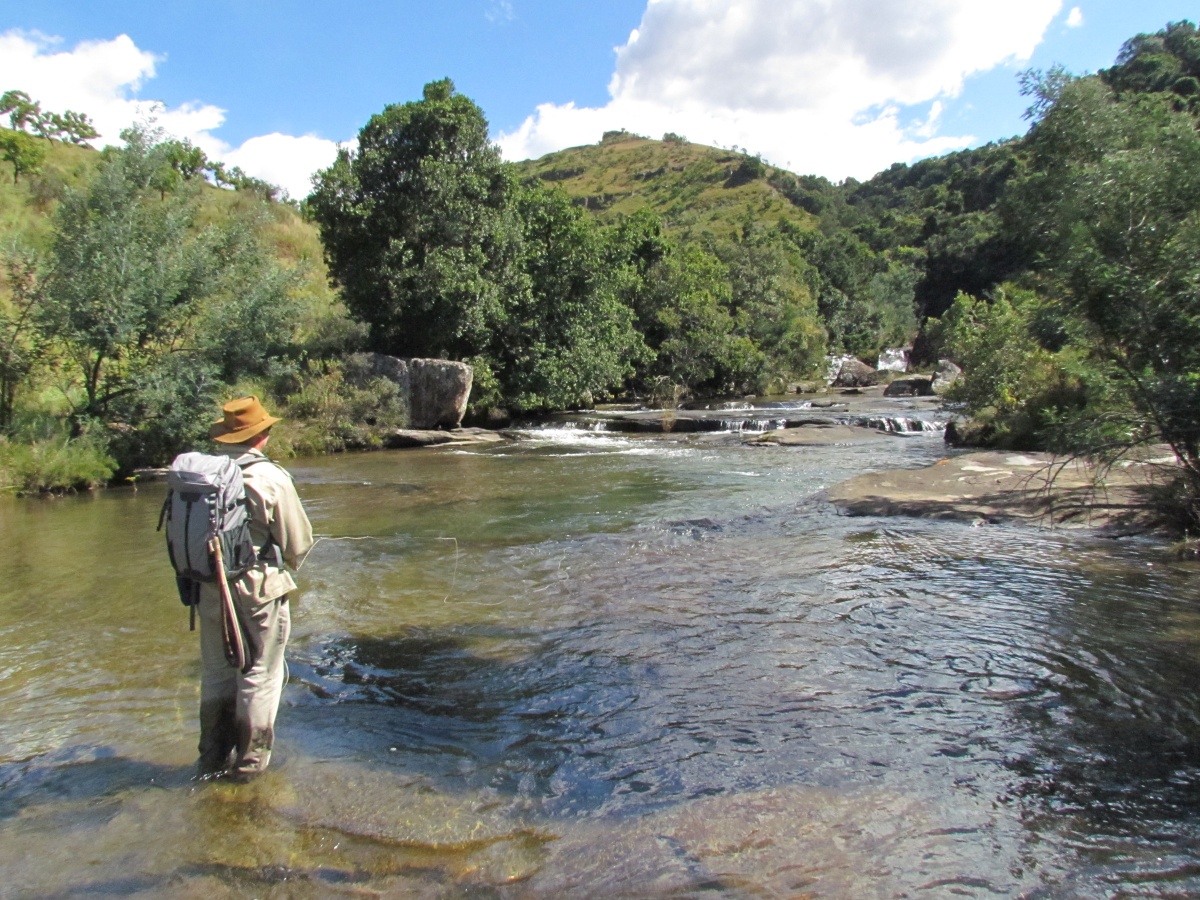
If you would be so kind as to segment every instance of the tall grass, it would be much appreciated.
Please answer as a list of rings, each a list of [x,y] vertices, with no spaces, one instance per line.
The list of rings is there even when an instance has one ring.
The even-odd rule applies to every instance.
[[[57,436],[28,443],[12,443],[6,440],[0,441],[0,489],[21,494],[52,493],[66,493],[94,489],[108,482],[116,470],[116,463],[109,454],[105,442],[92,436],[73,438]]]

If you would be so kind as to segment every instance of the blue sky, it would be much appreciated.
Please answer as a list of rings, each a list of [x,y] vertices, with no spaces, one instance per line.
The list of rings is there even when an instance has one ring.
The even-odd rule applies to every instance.
[[[1025,130],[1015,73],[1060,62],[1080,74],[1110,64],[1126,38],[1200,13],[1184,0],[727,0],[462,0],[319,3],[312,0],[212,1],[208,3],[42,0],[38,4],[0,0],[0,89],[23,88],[51,110],[74,109],[90,114],[109,141],[151,101],[158,101],[157,122],[170,132],[192,139],[214,156],[304,195],[308,176],[385,104],[419,99],[423,83],[446,76],[482,107],[507,158],[513,159],[598,140],[604,130],[621,127],[654,137],[673,130],[699,143],[739,146],[797,172],[863,178],[888,165],[1010,136]]]

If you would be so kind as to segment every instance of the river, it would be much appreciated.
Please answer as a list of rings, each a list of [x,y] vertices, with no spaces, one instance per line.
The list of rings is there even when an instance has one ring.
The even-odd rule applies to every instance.
[[[737,434],[631,435],[563,427],[528,430],[507,445],[355,454],[289,462],[321,540],[302,569],[275,760],[266,776],[248,785],[193,782],[199,658],[155,526],[164,488],[156,483],[55,500],[2,500],[0,513],[0,897],[692,897],[1172,897],[1200,895],[1200,602],[1192,564],[1172,562],[1156,543],[1076,532],[912,519],[848,518],[820,499],[821,489],[860,471],[927,465],[947,453],[937,433],[827,447],[746,446]]]

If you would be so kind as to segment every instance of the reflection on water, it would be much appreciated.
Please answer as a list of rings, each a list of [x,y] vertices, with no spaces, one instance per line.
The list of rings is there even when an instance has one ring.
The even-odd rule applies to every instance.
[[[819,489],[866,468],[925,464],[945,451],[935,437],[828,448],[746,447],[732,435],[638,437],[581,429],[535,430],[506,447],[371,454],[304,461],[292,466],[322,540],[302,573],[276,767],[251,786],[191,783],[198,653],[172,589],[154,523],[161,492],[152,486],[63,501],[6,503],[0,521],[6,556],[0,563],[0,857],[7,896],[446,896],[823,896],[1183,896],[1200,892],[1200,658],[1200,608],[1187,565],[1167,563],[1154,547],[1023,528],[841,517],[820,500]]]

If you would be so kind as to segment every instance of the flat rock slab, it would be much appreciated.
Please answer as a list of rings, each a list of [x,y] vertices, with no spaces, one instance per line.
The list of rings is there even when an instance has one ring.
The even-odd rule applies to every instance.
[[[478,428],[458,428],[450,430],[397,429],[384,436],[384,446],[390,449],[418,448],[450,444],[485,444],[502,442],[508,440],[504,435],[494,431]]]
[[[1048,526],[1087,527],[1127,533],[1146,531],[1154,525],[1146,499],[1147,488],[1170,467],[1171,459],[1163,457],[1123,463],[1105,471],[1082,460],[1070,460],[1043,453],[1011,453],[988,451],[953,456],[924,469],[883,471],[853,477],[829,489],[826,498],[850,515],[897,515],[993,522],[1022,521]]]
[[[818,446],[857,443],[885,440],[903,440],[902,436],[872,428],[838,424],[811,424],[798,427],[789,427],[768,432],[747,441],[749,443],[771,444],[783,446]]]

